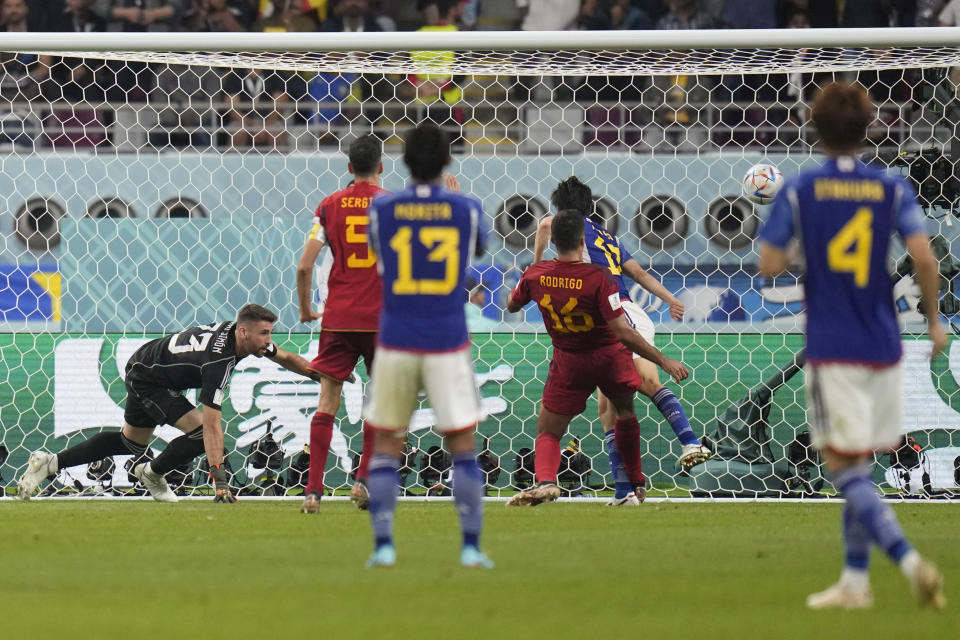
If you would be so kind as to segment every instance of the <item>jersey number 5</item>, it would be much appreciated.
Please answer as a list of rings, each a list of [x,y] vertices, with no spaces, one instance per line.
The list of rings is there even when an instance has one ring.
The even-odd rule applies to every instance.
[[[397,277],[392,286],[392,293],[399,295],[425,294],[430,295],[447,295],[454,291],[459,280],[460,246],[460,235],[457,227],[420,227],[418,235],[419,243],[429,250],[426,257],[428,262],[444,263],[444,275],[443,279],[433,278],[425,278],[415,279],[413,271],[413,229],[409,226],[401,226],[390,240],[390,247],[397,253]]]
[[[545,293],[538,303],[551,317],[554,329],[561,332],[585,332],[593,329],[595,325],[593,317],[587,313],[580,311],[574,311],[578,303],[577,297],[571,297],[558,312],[553,308],[551,296]]]
[[[827,245],[828,264],[831,270],[842,273],[853,273],[855,285],[860,288],[866,287],[869,281],[870,261],[873,234],[872,225],[873,211],[868,207],[860,207],[855,214],[834,236]]]
[[[350,253],[347,259],[347,266],[351,268],[367,268],[373,266],[376,262],[376,257],[370,249],[366,233],[357,231],[357,226],[365,226],[369,224],[369,218],[365,215],[354,215],[352,216],[346,216],[345,221],[346,226],[345,233],[345,239],[347,243],[362,245],[365,254],[362,258],[356,253]]]

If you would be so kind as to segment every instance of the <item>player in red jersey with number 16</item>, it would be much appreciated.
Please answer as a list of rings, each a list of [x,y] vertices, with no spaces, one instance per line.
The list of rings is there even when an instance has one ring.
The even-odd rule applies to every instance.
[[[583,412],[588,398],[598,386],[616,410],[615,437],[627,475],[637,492],[642,492],[644,484],[639,452],[639,426],[633,406],[633,396],[643,383],[632,361],[631,351],[655,363],[679,382],[690,375],[684,365],[665,356],[647,341],[628,323],[621,304],[618,286],[607,267],[581,261],[585,240],[584,212],[564,208],[552,220],[551,233],[559,255],[557,260],[535,264],[526,270],[506,305],[509,312],[516,312],[532,300],[538,304],[554,348],[538,418],[535,448],[535,471],[538,487],[512,496],[507,506],[531,506],[556,499],[561,494],[556,482],[561,456],[559,441],[573,417]]]

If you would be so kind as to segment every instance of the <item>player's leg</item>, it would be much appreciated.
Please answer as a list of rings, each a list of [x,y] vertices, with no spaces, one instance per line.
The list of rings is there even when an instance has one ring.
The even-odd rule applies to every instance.
[[[363,420],[362,427],[362,450],[356,474],[356,481],[350,492],[350,498],[359,509],[367,510],[369,502],[369,493],[366,482],[368,474],[368,466],[373,453],[374,433],[367,423]],[[368,377],[371,375],[375,356],[377,337],[375,333],[366,333],[357,335],[358,349],[363,358]]]
[[[613,439],[615,447],[619,454],[626,479],[637,502],[642,503],[646,496],[646,479],[642,470],[642,462],[640,452],[640,427],[634,410],[633,393],[609,399],[609,403],[615,411],[616,420],[613,432]]]
[[[170,441],[155,460],[134,464],[132,472],[147,488],[155,500],[162,502],[176,502],[177,498],[165,480],[165,476],[175,468],[190,462],[204,452],[202,412],[179,393],[165,408],[166,414],[164,422],[178,428],[184,434]]]
[[[536,487],[516,494],[507,501],[507,506],[535,506],[541,503],[556,500],[562,492],[557,483],[557,476],[562,454],[559,440],[565,433],[570,422],[576,414],[563,414],[552,411],[546,407],[546,393],[538,415],[537,430],[534,452],[535,475],[537,483]]]
[[[829,365],[806,368],[808,398],[812,411],[811,432],[812,442],[822,453],[833,484],[845,499],[843,527],[845,566],[838,583],[808,598],[807,605],[812,608],[865,608],[872,605],[868,576],[869,543],[877,545],[901,568],[922,605],[941,608],[946,604],[942,589],[942,578],[933,564],[920,556],[907,540],[891,507],[882,500],[872,479],[868,452],[898,440],[902,398],[900,365],[879,370],[855,366]]]
[[[374,551],[367,563],[367,567],[392,566],[396,560],[393,542],[393,525],[400,480],[399,471],[404,435],[417,403],[422,384],[420,365],[422,355],[380,347],[367,390],[363,416],[374,432],[374,450],[368,468],[369,509],[374,539]]]
[[[620,456],[615,436],[615,427],[617,420],[616,410],[605,395],[598,390],[598,412],[600,421],[604,428],[604,438],[611,471],[614,481],[615,494],[606,504],[610,506],[635,506],[640,504],[639,500],[633,490],[633,486],[628,477]]]
[[[443,434],[445,446],[452,456],[453,466],[453,495],[462,531],[461,565],[470,568],[493,568],[493,562],[479,549],[483,520],[483,498],[485,478],[477,459],[475,444],[475,426],[486,416],[481,407],[470,351],[465,349],[457,352],[425,355],[423,361],[423,379],[427,398],[436,415],[436,430]]]

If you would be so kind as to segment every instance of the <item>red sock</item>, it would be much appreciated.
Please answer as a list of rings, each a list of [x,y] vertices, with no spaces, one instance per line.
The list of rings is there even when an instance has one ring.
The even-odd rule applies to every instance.
[[[359,462],[356,476],[357,480],[366,480],[368,473],[368,467],[370,459],[373,454],[374,441],[375,435],[375,430],[364,421],[363,425],[362,446],[361,456]]]
[[[538,483],[547,482],[556,483],[558,470],[561,458],[561,454],[559,436],[544,432],[537,435],[535,443],[535,475]]]
[[[631,482],[634,486],[645,483],[645,478],[642,471],[642,463],[639,448],[639,424],[636,417],[624,420],[618,420],[615,425],[615,442],[626,473]]]
[[[314,415],[311,421],[309,455],[309,471],[307,492],[314,491],[322,493],[323,489],[323,475],[333,431],[334,416],[327,413],[322,413],[318,411]]]

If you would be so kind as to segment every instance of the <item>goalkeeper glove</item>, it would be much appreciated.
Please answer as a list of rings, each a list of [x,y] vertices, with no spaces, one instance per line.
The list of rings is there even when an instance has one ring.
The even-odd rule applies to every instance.
[[[232,493],[229,487],[225,470],[222,463],[219,465],[211,465],[210,470],[210,476],[213,482],[215,490],[214,503],[236,503],[237,499]]]

